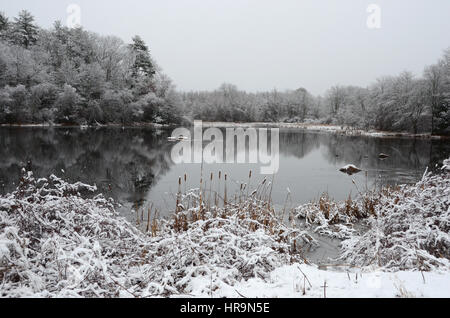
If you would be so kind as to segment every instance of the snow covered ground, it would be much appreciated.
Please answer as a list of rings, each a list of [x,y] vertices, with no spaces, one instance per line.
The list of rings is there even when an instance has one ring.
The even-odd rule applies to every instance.
[[[332,298],[366,298],[381,297],[385,298],[400,297],[432,297],[445,298],[450,297],[450,272],[434,272],[402,271],[391,273],[369,268],[362,270],[349,269],[348,271],[340,269],[340,271],[330,270],[320,270],[315,265],[295,264],[281,267],[276,269],[270,273],[270,278],[265,281],[259,278],[252,278],[246,281],[240,282],[233,286],[222,284],[213,285],[216,289],[213,293],[213,297],[221,297],[276,298],[291,298],[304,297],[321,298],[325,297]],[[206,277],[201,277],[191,280],[192,291],[188,294],[195,296],[210,297],[211,280]]]

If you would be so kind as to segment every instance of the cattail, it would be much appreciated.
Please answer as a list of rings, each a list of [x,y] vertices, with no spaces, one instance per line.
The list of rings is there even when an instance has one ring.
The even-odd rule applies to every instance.
[[[250,170],[249,173],[249,181],[247,185],[246,184],[247,192],[246,197],[248,198],[249,193],[250,185],[252,174],[252,170]]]
[[[227,201],[227,174],[225,174],[224,177],[225,181],[224,192],[224,206],[226,209]]]
[[[212,190],[213,174],[211,171],[210,176],[210,187],[209,191],[208,204],[209,210],[211,207],[211,202]]]
[[[218,180],[219,178],[218,187],[218,188],[216,192],[216,198],[215,202],[216,208],[219,204],[218,200],[219,200],[218,196],[220,195],[221,191],[221,179],[222,173],[223,172],[219,171]]]
[[[152,231],[152,236],[154,236],[155,238],[157,230],[157,225],[158,211],[155,207],[154,218],[153,217]]]
[[[178,190],[176,202],[176,208],[175,212],[178,213],[180,208],[181,198],[181,183],[182,178],[180,177],[179,176],[178,185]]]
[[[139,203],[137,202],[135,203],[136,219],[136,224],[138,225],[140,224],[139,209]]]
[[[148,211],[148,216],[147,223],[146,232],[148,233],[150,229],[150,225],[151,213],[151,208],[149,208]]]

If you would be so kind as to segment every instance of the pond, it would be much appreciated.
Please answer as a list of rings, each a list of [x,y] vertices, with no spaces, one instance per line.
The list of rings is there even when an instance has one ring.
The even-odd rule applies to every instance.
[[[250,188],[254,187],[266,177],[273,182],[272,198],[275,205],[293,207],[316,199],[326,191],[333,199],[342,200],[367,188],[415,182],[421,178],[426,168],[433,169],[450,155],[450,143],[446,140],[438,140],[403,138],[378,138],[311,132],[299,129],[280,129],[280,169],[274,177],[261,175],[259,164],[203,164],[174,164],[171,159],[171,150],[175,143],[167,141],[172,131],[147,128],[40,128],[0,128],[0,190],[2,194],[13,191],[17,185],[20,169],[29,161],[36,177],[45,177],[54,174],[67,180],[95,184],[105,194],[112,197],[123,205],[122,213],[129,218],[133,218],[132,205],[149,206],[152,202],[165,217],[174,211],[179,176],[187,175],[186,189],[199,187],[202,168],[208,191],[210,172],[214,175],[212,188],[218,190],[218,173],[222,173],[221,187],[223,192],[223,174],[228,174],[228,190],[230,198],[240,187],[240,182],[247,183],[250,169],[252,173]],[[339,168],[349,163],[363,169],[360,173],[350,176],[340,172]],[[390,155],[386,160],[380,160],[378,156],[382,152]],[[290,197],[287,201],[288,187],[290,192]]]

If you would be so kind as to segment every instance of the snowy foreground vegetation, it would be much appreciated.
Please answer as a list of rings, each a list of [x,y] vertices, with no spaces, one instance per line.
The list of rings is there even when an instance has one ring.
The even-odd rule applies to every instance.
[[[450,234],[450,160],[446,160],[441,174],[424,174],[423,179],[415,185],[384,189],[379,192],[362,193],[358,199],[337,203],[325,197],[314,203],[276,214],[270,202],[271,182],[264,181],[252,192],[243,185],[238,195],[228,198],[226,186],[213,197],[200,189],[183,192],[181,179],[173,216],[168,220],[158,220],[156,211],[136,209],[138,225],[132,224],[115,213],[115,203],[101,195],[95,195],[96,188],[82,183],[70,184],[54,176],[36,181],[31,172],[24,172],[19,186],[15,192],[0,198],[0,297],[279,297],[341,297],[363,297],[378,296],[393,297],[450,296]],[[310,233],[342,238],[342,252],[339,259],[326,267],[308,263],[303,251],[318,245]],[[290,214],[288,225],[280,221],[284,213]]]

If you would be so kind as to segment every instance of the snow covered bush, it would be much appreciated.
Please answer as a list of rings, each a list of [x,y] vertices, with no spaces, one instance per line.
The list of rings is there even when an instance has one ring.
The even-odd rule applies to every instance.
[[[226,204],[222,207],[207,208],[201,200],[195,204],[191,199],[199,196],[194,191],[180,197],[176,216],[168,220],[147,219],[147,231],[142,231],[116,214],[114,203],[100,195],[92,194],[97,188],[80,183],[70,184],[54,176],[36,181],[31,172],[24,172],[20,185],[15,192],[0,198],[0,297],[139,297],[179,295],[189,293],[199,280],[207,280],[211,293],[216,288],[233,285],[249,278],[269,279],[269,273],[280,266],[302,261],[301,248],[302,232],[285,226],[272,214],[273,208],[257,200],[255,192],[239,204]],[[191,200],[191,208],[183,208],[187,201]]]
[[[309,203],[298,207],[294,210],[296,217],[302,221],[302,225],[308,229],[313,231],[318,234],[341,239],[349,238],[354,233],[355,224],[360,220],[367,218],[375,213],[374,208],[381,194],[374,191],[366,193],[357,200],[352,200],[351,196],[345,202],[336,202],[326,194],[322,195],[317,202]]]
[[[450,269],[450,175],[446,173],[439,175],[429,174],[424,175],[423,179],[416,184],[411,186],[406,185],[391,193],[381,196],[376,208],[376,214],[368,219],[369,231],[354,235],[342,243],[343,252],[341,259],[355,265],[363,266],[374,264],[392,270],[415,269],[425,271],[433,270],[437,268]]]
[[[115,287],[114,278],[124,273],[122,265],[115,261],[121,256],[124,265],[132,261],[133,255],[130,249],[138,249],[140,237],[137,230],[115,218],[113,203],[99,195],[89,199],[82,199],[79,193],[83,191],[93,192],[95,188],[81,183],[69,184],[53,176],[48,179],[35,180],[31,173],[23,176],[19,188],[12,194],[0,199],[0,278],[3,283],[0,289],[2,297],[53,296],[91,296],[112,295]]]
[[[445,160],[442,174],[425,173],[421,181],[413,185],[405,185],[394,188],[385,188],[376,192],[370,192],[363,194],[356,200],[349,199],[341,203],[334,202],[327,197],[322,197],[319,202],[302,206],[296,209],[297,217],[304,221],[305,226],[320,234],[343,239],[341,246],[342,253],[339,259],[347,264],[361,267],[372,265],[378,266],[388,270],[404,270],[408,269],[426,271],[437,269],[450,269],[450,175],[448,171],[450,160]]]

